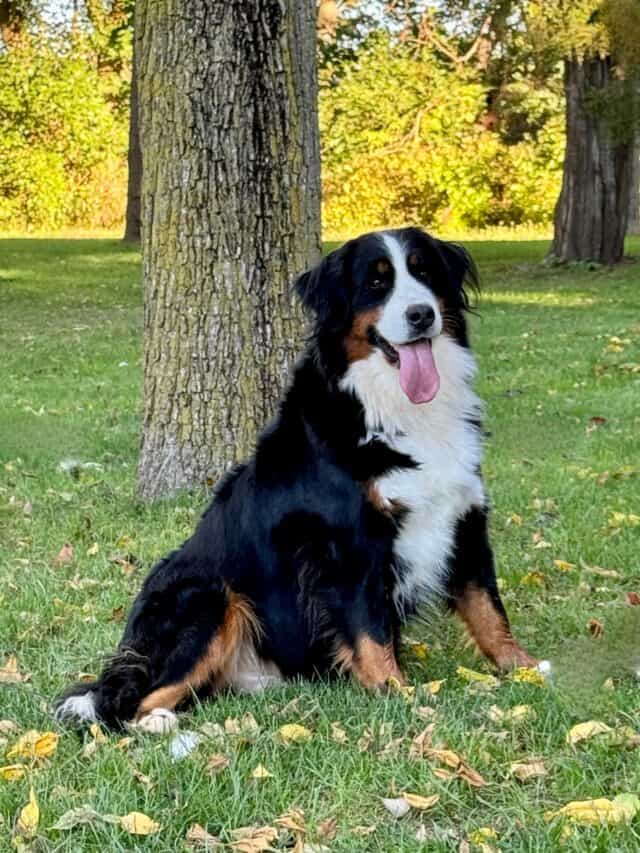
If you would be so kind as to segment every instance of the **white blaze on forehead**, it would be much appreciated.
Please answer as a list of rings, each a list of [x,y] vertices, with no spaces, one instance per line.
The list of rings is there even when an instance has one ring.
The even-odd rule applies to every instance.
[[[407,266],[407,249],[395,235],[383,232],[380,236],[390,261],[394,269],[394,279],[393,288],[389,297],[383,306],[376,328],[391,344],[404,344],[412,337],[406,315],[407,307],[417,304],[427,304],[434,310],[435,319],[428,335],[435,336],[442,331],[442,318],[437,299],[431,289],[412,275]]]

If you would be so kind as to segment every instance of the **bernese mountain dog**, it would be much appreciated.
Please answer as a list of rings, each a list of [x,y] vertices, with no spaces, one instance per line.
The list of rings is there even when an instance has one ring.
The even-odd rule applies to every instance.
[[[121,644],[96,681],[75,685],[58,700],[56,710],[59,720],[98,721],[114,727],[173,710],[193,699],[227,688],[253,691],[292,677],[350,673],[367,688],[380,688],[393,678],[403,681],[397,658],[400,626],[424,603],[440,598],[461,617],[478,648],[500,668],[538,663],[513,638],[497,586],[487,527],[487,502],[480,468],[482,451],[481,405],[471,386],[475,365],[467,334],[468,289],[476,284],[475,267],[465,249],[412,228],[367,234],[344,244],[297,280],[295,290],[313,319],[313,331],[274,419],[261,433],[253,457],[224,476],[192,537],[151,570],[133,606]]]

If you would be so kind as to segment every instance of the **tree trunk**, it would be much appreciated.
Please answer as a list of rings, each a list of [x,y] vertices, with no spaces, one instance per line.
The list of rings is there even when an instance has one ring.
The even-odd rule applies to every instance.
[[[601,93],[613,82],[611,62],[608,58],[586,58],[582,61],[573,58],[565,60],[566,123],[566,148],[562,188],[555,212],[552,254],[562,262],[591,260],[608,265],[618,263],[623,257],[629,202],[632,142],[614,140],[607,118],[589,101],[594,94]]]
[[[128,185],[124,240],[126,242],[139,243],[141,238],[141,193],[142,171],[142,154],[140,144],[138,111],[138,85],[136,65],[136,47],[134,38],[132,61],[132,72],[130,102],[129,138],[128,153]]]
[[[174,0],[138,0],[136,25],[141,143],[143,155],[142,214],[144,325],[143,433],[138,472],[139,493],[146,499],[214,481],[233,463],[252,453],[257,431],[272,414],[302,339],[300,312],[293,300],[289,280],[320,257],[320,194],[315,15],[314,0],[192,0],[188,5]]]
[[[627,228],[627,234],[634,236],[640,235],[640,131],[636,131],[632,155],[630,185],[629,192],[629,208]]]

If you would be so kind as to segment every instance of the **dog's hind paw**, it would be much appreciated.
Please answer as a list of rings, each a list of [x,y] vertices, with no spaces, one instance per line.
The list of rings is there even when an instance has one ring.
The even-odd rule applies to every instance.
[[[83,694],[69,696],[59,703],[55,709],[54,714],[55,719],[59,722],[71,722],[82,723],[87,722],[91,723],[97,721],[97,714],[95,704],[95,700],[93,691],[89,691]]]
[[[170,710],[163,708],[155,708],[136,721],[130,724],[130,728],[146,733],[162,735],[169,733],[178,727],[178,719],[175,713]]]

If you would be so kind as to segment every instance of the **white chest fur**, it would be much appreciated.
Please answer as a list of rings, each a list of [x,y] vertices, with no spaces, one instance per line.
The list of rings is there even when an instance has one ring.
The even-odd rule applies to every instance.
[[[409,510],[395,544],[396,554],[405,569],[395,595],[398,605],[428,599],[443,590],[448,560],[453,547],[456,522],[472,505],[483,506],[485,501],[482,481],[478,473],[482,452],[481,435],[468,419],[480,417],[481,405],[470,385],[475,368],[473,355],[444,334],[433,341],[433,353],[441,380],[440,391],[432,402],[420,405],[412,404],[400,388],[398,370],[388,364],[377,349],[368,358],[353,363],[341,383],[343,388],[356,394],[364,406],[367,428],[395,449],[412,457],[419,468],[392,472],[382,477],[376,485],[383,498],[399,501]]]

